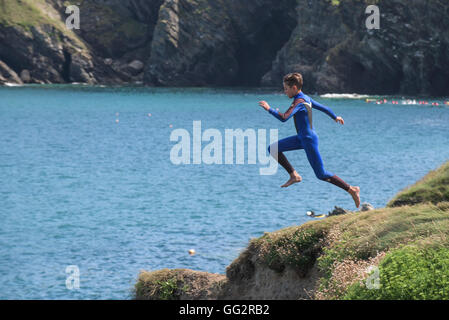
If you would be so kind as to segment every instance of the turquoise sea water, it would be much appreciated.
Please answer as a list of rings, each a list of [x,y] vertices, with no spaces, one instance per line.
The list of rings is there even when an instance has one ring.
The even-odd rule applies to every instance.
[[[309,220],[306,210],[327,213],[336,205],[355,210],[351,197],[337,187],[316,179],[303,150],[286,152],[288,159],[303,177],[303,181],[286,189],[279,187],[289,178],[280,166],[275,175],[259,175],[260,164],[174,165],[170,160],[170,151],[176,142],[170,142],[170,133],[180,127],[192,133],[193,120],[201,120],[202,130],[216,128],[224,135],[225,129],[279,129],[279,139],[296,133],[293,121],[281,123],[257,105],[262,99],[284,112],[292,101],[275,90],[216,89],[109,88],[76,86],[0,87],[0,299],[128,299],[140,269],[185,268],[221,273],[247,244],[250,238],[262,236],[263,232],[301,224]],[[324,114],[314,110],[314,125],[320,140],[319,146],[326,168],[352,184],[361,186],[361,200],[381,208],[399,191],[449,159],[449,108],[416,105],[368,104],[362,99],[330,99],[315,97],[345,119],[345,126],[338,125]],[[79,268],[79,289],[68,290],[66,268],[72,264]],[[191,257],[187,251],[193,247],[197,254]]]

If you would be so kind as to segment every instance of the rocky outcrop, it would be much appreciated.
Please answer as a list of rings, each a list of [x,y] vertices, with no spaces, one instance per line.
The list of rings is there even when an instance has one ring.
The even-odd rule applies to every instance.
[[[436,170],[431,172],[411,187],[399,193],[386,208],[375,209],[366,202],[359,212],[349,212],[337,206],[327,219],[316,220],[297,226],[291,226],[272,232],[266,232],[258,238],[252,238],[248,245],[226,269],[226,275],[182,269],[168,269],[141,272],[135,285],[134,299],[175,299],[179,300],[214,299],[224,300],[297,299],[363,299],[384,300],[449,299],[445,277],[449,275],[449,245],[447,240],[449,235],[449,161]],[[378,269],[377,287],[373,287],[373,271]]]
[[[139,282],[136,288],[137,294],[136,299],[149,299],[153,300],[162,299],[201,300],[208,299],[217,299],[222,286],[226,279],[224,275],[210,273],[185,269],[163,269],[151,273],[143,272],[139,275]]]
[[[65,28],[65,2],[61,0],[18,1],[10,0],[1,2],[0,19],[0,59],[3,63],[0,81],[20,82],[18,78],[24,69],[30,73],[25,82],[36,83],[53,83],[76,82],[113,84],[134,83],[161,86],[264,86],[281,87],[283,74],[300,71],[304,76],[306,92],[350,92],[388,94],[400,93],[446,95],[449,90],[449,71],[445,66],[449,63],[448,3],[440,0],[380,0],[371,2],[363,0],[255,0],[251,1],[225,0],[102,0],[80,1],[81,27],[78,31]],[[376,3],[380,10],[380,29],[368,30],[365,25],[367,5]]]
[[[273,1],[253,1],[247,4],[235,1],[220,2],[204,1],[166,0],[162,6],[156,26],[152,48],[145,75],[145,81],[150,84],[164,85],[251,85],[280,86],[284,74],[296,71],[301,72],[305,79],[305,89],[310,92],[355,92],[388,94],[399,93],[445,95],[449,89],[449,72],[445,67],[449,58],[448,22],[445,16],[449,10],[449,5],[441,1],[413,0],[375,1],[380,9],[380,29],[368,30],[364,24],[368,16],[365,11],[369,1],[352,0],[336,1],[282,1],[273,6]]]
[[[0,58],[8,67],[24,77],[23,82],[40,83],[53,83],[74,82],[97,83],[93,74],[94,68],[93,59],[90,51],[74,33],[66,29],[57,11],[50,5],[40,1],[38,6],[27,2],[18,7],[12,5],[13,1],[2,2],[3,9],[0,27]],[[21,9],[25,12],[16,12]]]
[[[10,68],[19,74],[26,70],[25,74],[30,74],[26,78],[26,82],[41,83],[54,83],[73,82],[96,83],[95,79],[92,73],[93,69],[92,57],[87,49],[78,44],[51,25],[43,24],[44,25],[31,26],[29,30],[25,30],[15,26],[8,27],[0,30],[0,55],[4,62],[8,64]]]
[[[357,0],[327,1],[312,1],[300,0],[297,7],[298,23],[289,40],[277,55],[272,68],[263,78],[263,85],[274,85],[280,82],[284,73],[295,71],[303,73],[305,80],[305,88],[309,91],[326,92],[393,93],[446,95],[449,90],[449,72],[446,66],[449,61],[449,23],[446,17],[449,11],[449,3],[443,1],[414,0],[410,1],[394,0],[381,0],[374,3],[380,8],[380,29],[368,30],[365,25],[366,18],[365,9],[370,2]]]
[[[84,1],[79,4],[81,25],[80,29],[68,30],[64,22],[68,16],[65,12],[66,8],[62,0],[52,0],[20,3],[11,0],[1,3],[0,22],[0,60],[18,75],[25,69],[30,73],[29,83],[65,83],[69,82],[116,84],[143,81],[143,67],[135,68],[135,61],[146,61],[149,55],[147,51],[150,44],[159,6],[163,1],[154,1],[148,2],[139,0],[129,1]],[[10,82],[19,83],[16,78],[7,76]],[[0,81],[5,82],[5,76],[3,75]]]
[[[22,84],[22,79],[18,76],[16,72],[8,67],[4,62],[0,61],[0,84],[13,83]]]
[[[317,253],[322,246],[313,244],[309,247],[305,247],[299,254],[311,255],[312,261],[310,265],[292,266],[278,263],[267,265],[265,254],[267,244],[254,241],[226,268],[226,275],[216,274],[186,269],[164,269],[150,272],[142,271],[135,286],[134,299],[155,300],[249,300],[274,299],[281,300],[311,299],[318,288],[320,273],[315,262]],[[267,233],[264,237],[271,237]]]
[[[245,2],[234,0],[225,1],[207,0],[165,0],[160,9],[159,18],[155,28],[150,57],[148,61],[145,76],[145,82],[156,85],[175,86],[259,85],[260,80],[264,70],[268,70],[276,53],[287,39],[296,23],[293,11],[287,9],[295,6],[295,1],[289,0],[274,1],[270,0],[257,0],[249,2]]]

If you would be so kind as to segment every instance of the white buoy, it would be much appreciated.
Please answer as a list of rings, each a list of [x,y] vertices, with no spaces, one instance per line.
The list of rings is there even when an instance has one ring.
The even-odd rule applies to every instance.
[[[191,255],[194,255],[195,254],[195,250],[193,249],[191,249],[187,252]]]

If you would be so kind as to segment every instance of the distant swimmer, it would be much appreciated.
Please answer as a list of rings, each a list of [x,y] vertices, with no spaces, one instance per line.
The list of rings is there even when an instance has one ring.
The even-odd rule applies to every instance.
[[[283,152],[293,150],[304,149],[306,153],[308,160],[313,169],[315,174],[318,179],[331,183],[347,191],[352,197],[357,208],[360,206],[360,188],[356,186],[351,186],[337,176],[325,170],[323,164],[318,148],[318,138],[312,124],[312,107],[325,113],[337,122],[343,125],[344,121],[342,117],[337,117],[331,109],[315,101],[301,91],[303,83],[302,75],[298,73],[292,73],[285,76],[283,80],[284,92],[290,98],[294,98],[293,102],[286,112],[282,113],[270,107],[266,101],[260,101],[259,105],[279,120],[285,122],[293,116],[297,134],[277,141],[277,150],[274,151],[276,143],[269,146],[268,151],[290,175],[290,179],[280,187],[287,187],[295,183],[301,182],[302,178],[296,171],[289,162]]]

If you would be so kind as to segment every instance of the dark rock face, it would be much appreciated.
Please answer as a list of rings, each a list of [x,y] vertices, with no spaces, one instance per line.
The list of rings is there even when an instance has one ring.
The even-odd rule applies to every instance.
[[[211,75],[215,73],[220,74],[212,84],[218,85],[228,83],[236,71],[233,46],[229,44],[234,40],[230,36],[230,26],[226,19],[221,19],[215,10],[205,1],[196,4],[192,1],[176,0],[168,0],[160,7],[159,19],[154,31],[150,57],[145,72],[144,79],[146,83],[165,86],[171,86],[206,85]]]
[[[15,83],[22,84],[23,80],[19,77],[15,71],[8,67],[5,63],[0,60],[0,84],[11,83]]]
[[[288,40],[297,23],[297,19],[295,9],[296,5],[296,1],[287,0],[285,1],[244,1],[233,1],[231,11],[229,15],[233,21],[235,36],[238,40],[236,52],[236,57],[239,69],[235,81],[237,85],[252,86],[259,85],[263,75],[270,69],[273,61],[277,53]],[[273,85],[282,87],[282,83]]]
[[[336,206],[335,207],[332,211],[328,213],[328,216],[333,216],[338,215],[345,214],[349,213],[349,211],[343,208]]]
[[[137,69],[128,66],[134,61],[144,61],[148,60],[152,37],[160,6],[164,0],[145,1],[141,0],[94,0],[82,2],[79,7],[80,11],[80,30],[73,30],[93,53],[93,62],[95,66],[94,75],[98,82],[109,84],[116,84],[134,82],[141,82],[143,78],[143,68]],[[62,16],[66,17],[65,12],[66,8],[60,0],[51,0]]]
[[[323,1],[312,1],[300,0],[298,7],[298,25],[287,43],[278,54],[271,70],[263,77],[264,85],[272,85],[281,81],[283,74],[294,71],[303,72],[305,84],[305,90],[315,92],[349,92],[390,94],[395,93],[443,95],[449,93],[449,69],[445,67],[449,58],[448,46],[449,42],[449,22],[447,16],[449,9],[449,2],[434,0],[430,1],[422,0],[405,1],[399,0],[381,0],[377,2],[380,12],[380,29],[367,30],[364,22],[368,16],[364,11],[367,5],[364,1],[344,0],[338,5],[331,5]]]
[[[97,0],[83,2],[80,6],[80,17],[82,20],[80,30],[74,30],[83,40],[89,44],[96,53],[102,57],[119,58],[140,48],[144,48],[151,43],[152,35],[157,18],[157,13],[162,0],[157,1],[127,0],[129,1],[109,0],[105,1]],[[136,53],[140,58],[144,58],[143,52]],[[66,10],[62,6],[60,10]]]
[[[60,83],[65,82],[64,77],[68,80],[89,83],[94,83],[96,82],[92,73],[93,69],[92,58],[87,50],[79,46],[66,37],[58,30],[49,25],[45,25],[32,26],[28,32],[18,27],[12,26],[4,28],[0,28],[0,58],[13,70],[20,75],[23,70],[29,70],[29,78],[27,82],[42,83]]]
[[[17,3],[14,7],[8,4],[0,15],[0,60],[18,75],[25,69],[30,71],[30,83],[64,83],[69,82],[118,84],[143,80],[143,67],[137,71],[128,64],[136,60],[147,61],[149,54],[149,47],[159,7],[162,1],[151,1],[135,0],[131,1],[105,0],[84,1],[80,3],[80,29],[67,30],[64,22],[68,16],[65,12],[66,8],[63,0],[47,0],[43,6],[31,3]],[[34,12],[27,22],[25,13],[17,19],[17,11],[21,11]],[[9,77],[7,82],[20,83],[13,77]],[[106,64],[104,58],[112,58],[114,63]]]
[[[276,1],[268,0],[256,0],[249,2],[233,0],[224,1],[208,0],[167,0],[161,7],[154,34],[150,57],[145,74],[145,82],[157,85],[173,85],[178,86],[201,85],[258,85],[263,74],[270,69],[272,60],[289,36],[296,23],[293,11],[284,9],[294,6],[295,1],[289,0]]]
[[[311,93],[337,92],[390,94],[394,93],[444,95],[449,93],[449,26],[449,2],[440,0],[380,0],[375,2],[380,10],[380,29],[369,30],[365,27],[367,2],[363,0],[255,0],[249,1],[227,0],[103,0],[82,1],[79,5],[81,30],[67,30],[64,23],[66,18],[64,0],[46,0],[45,5],[19,3],[15,6],[32,6],[39,16],[27,21],[8,19],[13,12],[0,13],[0,81],[19,83],[22,70],[28,70],[30,83],[53,83],[76,82],[113,84],[143,82],[148,85],[167,86],[267,86],[282,87],[282,77],[288,72],[302,72],[305,81],[304,90]]]

